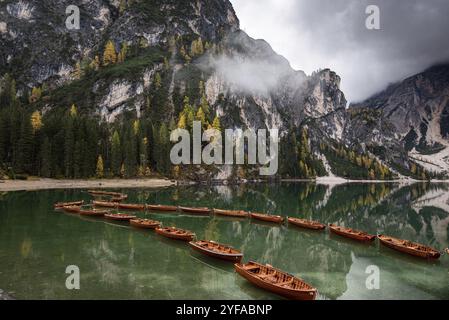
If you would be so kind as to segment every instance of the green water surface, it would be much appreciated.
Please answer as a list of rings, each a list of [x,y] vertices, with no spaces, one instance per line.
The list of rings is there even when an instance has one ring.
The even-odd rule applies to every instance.
[[[279,299],[279,297],[255,287],[236,274],[231,264],[212,259],[192,251],[186,243],[165,239],[148,230],[137,230],[124,223],[114,223],[101,218],[90,218],[53,211],[53,202],[83,199],[89,202],[92,198],[83,190],[46,190],[48,191],[8,192],[0,194],[0,288],[20,299]],[[377,244],[362,244],[323,232],[310,231],[291,227],[256,223],[249,220],[213,216],[205,217],[181,214],[139,212],[139,216],[159,220],[166,226],[176,226],[194,231],[199,239],[209,239],[232,245],[244,252],[244,259],[267,263],[302,278],[319,290],[319,299],[449,299],[449,255],[445,254],[437,262],[423,261],[394,251]],[[449,246],[449,185],[423,184],[402,187],[394,184],[350,184],[331,187],[309,183],[291,183],[293,184],[202,187],[176,187],[165,189],[123,189],[129,196],[129,203],[154,203],[250,210],[311,219],[348,226],[375,234],[382,233],[430,245],[440,250]],[[65,268],[74,264],[80,268],[80,290],[67,290]],[[366,282],[370,275],[367,270],[379,270],[379,289],[367,289]]]

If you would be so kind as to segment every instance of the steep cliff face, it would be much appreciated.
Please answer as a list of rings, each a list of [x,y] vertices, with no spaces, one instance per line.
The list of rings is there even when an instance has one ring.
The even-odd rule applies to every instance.
[[[439,65],[431,68],[421,73],[389,86],[386,90],[359,104],[352,106],[351,110],[354,115],[350,130],[348,130],[348,140],[358,140],[367,144],[384,145],[386,149],[401,150],[408,153],[408,156],[430,171],[442,173],[447,172],[449,165],[449,137],[448,133],[449,87],[449,65]]]
[[[113,40],[118,50],[123,42],[130,46],[134,44],[147,48],[161,48],[161,55],[170,59],[170,91],[167,95],[172,95],[174,88],[179,88],[182,94],[190,84],[184,74],[198,72],[203,74],[208,102],[215,107],[216,113],[223,116],[224,125],[258,128],[265,127],[287,128],[292,125],[298,126],[305,117],[321,117],[345,104],[344,96],[339,89],[339,77],[327,70],[308,78],[302,71],[293,70],[286,59],[276,54],[265,41],[252,39],[239,29],[239,22],[229,1],[137,1],[121,10],[119,1],[86,1],[80,4],[81,17],[80,30],[68,30],[65,26],[65,8],[72,3],[68,1],[4,1],[0,10],[1,31],[1,74],[10,73],[16,80],[20,89],[27,93],[32,87],[45,84],[51,88],[60,87],[76,79],[76,65],[84,59],[94,59],[95,55],[100,56],[107,40]],[[144,106],[144,91],[150,87],[156,72],[162,69],[162,59],[156,59],[131,70],[135,77],[131,80],[129,74],[105,79],[106,75],[99,75],[87,88],[92,95],[91,99],[84,99],[84,103],[89,104],[107,120],[112,121],[125,109],[140,111]],[[176,59],[177,52],[170,51],[170,40],[184,36],[191,39],[200,38],[220,46],[221,50],[207,53],[193,61],[189,66]],[[168,115],[174,117],[174,109]]]
[[[302,168],[300,177],[319,175],[341,175],[352,177],[351,169],[358,170],[357,177],[378,176],[389,178],[391,174],[378,163],[374,163],[372,157],[405,173],[411,169],[409,158],[435,172],[443,172],[449,167],[447,150],[449,131],[448,66],[438,67],[394,85],[368,100],[348,109],[344,94],[340,89],[340,76],[328,69],[321,70],[309,76],[292,68],[287,60],[273,51],[266,41],[253,39],[239,29],[239,22],[229,0],[133,0],[86,0],[78,4],[81,13],[80,30],[67,30],[65,23],[67,6],[73,4],[69,1],[6,0],[0,3],[0,78],[9,73],[17,82],[18,92],[26,102],[33,87],[42,88],[42,98],[30,102],[31,106],[46,112],[74,104],[84,113],[96,115],[110,123],[120,120],[125,113],[136,117],[149,117],[153,122],[178,123],[187,96],[194,109],[207,101],[209,121],[218,115],[222,128],[279,128],[282,138],[294,144],[286,156],[287,160]],[[126,46],[126,57],[119,63],[104,64],[102,60],[107,43],[113,43],[115,53],[120,54]],[[438,163],[431,164],[430,158],[438,152]],[[291,169],[287,176],[296,176],[296,169]],[[296,145],[296,139],[302,139],[300,147]]]
[[[33,0],[7,0],[0,3],[0,70],[2,74],[9,72],[14,76],[18,83],[31,87],[49,80],[49,85],[60,84],[72,79],[71,75],[77,62],[86,57],[91,57],[103,48],[107,40],[112,40],[117,44],[125,42],[129,44],[138,42],[149,47],[167,44],[169,37],[188,35],[196,35],[209,40],[217,38],[220,33],[237,30],[240,24],[229,1],[214,0],[210,1],[202,0],[191,1],[159,0],[133,1],[131,5],[126,5],[127,1],[113,0],[88,0],[76,4],[80,10],[80,30],[70,30],[66,28],[66,8],[75,3],[67,0],[58,1],[50,0],[41,1]]]

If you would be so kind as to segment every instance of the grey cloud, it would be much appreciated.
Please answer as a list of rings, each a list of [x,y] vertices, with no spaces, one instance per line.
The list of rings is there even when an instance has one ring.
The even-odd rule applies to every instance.
[[[445,0],[276,0],[232,0],[243,27],[251,35],[256,32],[258,38],[267,34],[266,41],[275,43],[274,48],[287,57],[295,68],[303,69],[309,73],[316,69],[329,67],[337,72],[342,78],[342,88],[350,100],[355,101],[363,99],[383,89],[389,84],[421,71],[432,65],[449,59],[449,1]],[[365,28],[365,8],[369,5],[378,5],[380,9],[381,30],[369,30]],[[270,12],[276,16],[269,25],[262,23],[256,13],[270,10],[263,16],[269,18]]]

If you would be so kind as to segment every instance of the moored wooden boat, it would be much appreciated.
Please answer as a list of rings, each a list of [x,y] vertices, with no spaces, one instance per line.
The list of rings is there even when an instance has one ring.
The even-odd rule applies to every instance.
[[[92,201],[93,205],[97,207],[112,208],[117,208],[118,204],[113,202],[105,201]]]
[[[104,215],[109,213],[110,212],[106,210],[93,208],[89,209],[82,209],[81,207],[81,210],[79,212],[80,215],[89,216],[104,216]]]
[[[371,235],[365,232],[339,226],[333,224],[329,224],[329,227],[330,231],[338,235],[349,238],[354,240],[363,241],[373,241],[376,237],[375,235]]]
[[[127,195],[117,192],[110,192],[98,190],[88,190],[87,192],[92,195],[101,196],[125,196]]]
[[[163,228],[157,228],[155,229],[156,233],[157,233],[165,237],[177,240],[187,241],[191,241],[193,240],[195,235],[194,233],[190,231],[172,227],[167,227]]]
[[[112,202],[116,202],[117,203],[122,202],[122,201],[127,199],[129,197],[126,195],[121,195],[123,196],[113,197],[112,197],[110,201]]]
[[[111,192],[95,190],[89,190],[87,191],[90,195],[95,196],[107,196],[111,197],[110,201],[113,202],[120,202],[127,199],[128,197],[127,195],[122,193],[116,192]]]
[[[209,256],[216,258],[233,262],[240,262],[243,256],[243,254],[239,251],[230,246],[218,243],[213,241],[200,240],[198,241],[192,241],[188,243],[193,249],[202,253]]]
[[[284,219],[282,216],[276,215],[271,215],[259,213],[255,213],[251,212],[249,214],[251,218],[258,220],[264,221],[266,222],[281,223],[285,220]]]
[[[147,204],[146,206],[147,210],[156,211],[162,211],[173,212],[178,211],[178,207],[177,206],[167,205],[151,205]]]
[[[297,300],[313,300],[316,298],[317,290],[303,280],[293,276],[280,270],[276,269],[269,265],[264,265],[251,261],[245,264],[236,264],[234,265],[236,272],[250,282],[257,286],[287,298]]]
[[[145,209],[145,205],[139,204],[127,204],[119,203],[118,206],[119,209],[133,210],[138,211],[144,211]]]
[[[130,221],[130,225],[135,227],[147,229],[153,229],[157,228],[161,226],[161,222],[147,219],[131,219]]]
[[[383,235],[378,235],[377,237],[382,244],[388,247],[407,254],[422,258],[429,259],[437,259],[440,257],[440,253],[436,250],[430,247],[417,243],[406,240],[399,239]]]
[[[184,207],[180,206],[179,209],[183,212],[192,214],[207,215],[211,213],[211,209],[204,207],[194,208],[188,207]]]
[[[66,202],[59,202],[54,204],[54,208],[60,208],[68,206],[80,206],[84,204],[84,200],[80,200],[82,201]]]
[[[216,208],[212,209],[213,213],[217,215],[233,217],[244,218],[248,217],[249,214],[247,212],[240,210],[229,210],[215,209]]]
[[[134,215],[132,215],[120,213],[107,213],[109,214],[105,214],[104,217],[111,220],[122,221],[128,221],[132,219],[134,219],[137,217]]]
[[[79,206],[75,206],[71,205],[73,206],[65,206],[61,208],[66,212],[73,213],[79,213],[81,209],[81,207]]]
[[[316,221],[302,219],[296,218],[288,217],[288,220],[289,224],[300,227],[315,230],[322,230],[326,228],[326,225]]]

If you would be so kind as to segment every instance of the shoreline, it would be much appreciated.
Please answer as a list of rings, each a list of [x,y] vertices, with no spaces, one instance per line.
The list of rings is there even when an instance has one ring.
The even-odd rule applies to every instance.
[[[64,179],[60,180],[54,179],[41,178],[34,180],[4,180],[0,181],[0,191],[30,191],[39,190],[62,189],[79,189],[92,188],[96,189],[113,188],[156,188],[169,187],[177,184],[176,182],[171,180],[158,178],[150,179],[109,179],[87,180],[74,180]]]
[[[34,180],[0,180],[0,192],[17,191],[52,190],[53,189],[98,189],[143,188],[161,188],[179,185],[195,185],[199,182],[189,181],[178,181],[160,178],[140,179],[96,179],[86,180],[78,179],[74,180],[66,179],[60,179],[39,178]],[[437,180],[425,181],[410,179],[378,180],[360,180],[348,179],[337,177],[319,177],[316,179],[281,179],[280,182],[307,182],[331,186],[355,183],[365,184],[382,183],[398,183],[404,185],[412,184],[421,182],[428,183],[449,183],[449,180]]]

